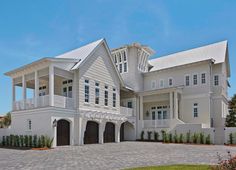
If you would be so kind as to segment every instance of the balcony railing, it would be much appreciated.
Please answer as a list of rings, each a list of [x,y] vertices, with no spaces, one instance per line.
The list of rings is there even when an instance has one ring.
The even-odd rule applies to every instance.
[[[141,127],[146,128],[166,128],[170,127],[170,125],[171,119],[161,119],[157,120],[140,120],[139,122],[141,126]]]
[[[121,114],[126,116],[129,117],[136,116],[134,114],[134,110],[132,108],[124,107],[121,106],[120,108],[120,112]]]
[[[54,95],[54,106],[56,107],[72,109],[74,108],[74,103],[73,98],[63,97],[65,96]],[[16,111],[27,109],[31,109],[36,108],[35,106],[35,99],[33,98],[29,98],[31,99],[26,99],[25,102],[24,101],[24,100],[19,101],[15,101],[13,104],[13,110]],[[37,108],[45,107],[50,105],[49,95],[44,95],[46,96],[39,96],[37,102]],[[25,103],[25,109],[24,107],[24,103]]]

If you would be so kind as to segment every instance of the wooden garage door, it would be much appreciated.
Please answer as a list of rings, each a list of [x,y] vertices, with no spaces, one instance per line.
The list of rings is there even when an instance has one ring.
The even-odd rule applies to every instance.
[[[104,143],[113,142],[115,142],[115,125],[113,123],[109,122],[107,122],[105,127],[104,136]]]
[[[98,123],[92,121],[88,121],[86,126],[86,130],[84,136],[84,144],[91,144],[98,143],[99,130],[99,126]]]
[[[70,145],[70,123],[68,121],[64,120],[59,120],[57,123],[57,146],[68,145]]]

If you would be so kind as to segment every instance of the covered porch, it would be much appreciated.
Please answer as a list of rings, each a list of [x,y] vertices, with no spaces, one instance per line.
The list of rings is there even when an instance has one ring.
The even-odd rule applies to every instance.
[[[46,67],[33,70],[29,69],[16,76],[12,78],[12,111],[16,111],[51,106],[63,108],[74,109],[76,104],[74,99],[75,89],[76,76],[75,76],[74,72],[64,70],[55,66],[51,64]]]
[[[157,90],[140,93],[139,99],[140,101],[140,109],[139,122],[139,126],[141,129],[152,128],[169,128],[176,124],[177,123],[183,123],[179,118],[180,109],[179,108],[181,97],[182,90],[181,87],[172,87],[174,88],[159,89]]]

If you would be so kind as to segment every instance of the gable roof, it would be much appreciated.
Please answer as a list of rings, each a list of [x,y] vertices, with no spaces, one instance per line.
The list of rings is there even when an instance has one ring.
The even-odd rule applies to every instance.
[[[205,46],[192,49],[172,54],[158,58],[150,60],[149,59],[149,63],[153,66],[150,71],[156,71],[160,70],[174,67],[192,63],[209,60],[214,60],[215,65],[216,64],[225,62],[227,51],[227,41],[223,41],[216,43]]]

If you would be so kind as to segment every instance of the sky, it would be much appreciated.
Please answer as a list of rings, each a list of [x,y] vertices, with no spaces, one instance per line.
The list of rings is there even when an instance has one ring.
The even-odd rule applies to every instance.
[[[157,52],[152,58],[153,58],[205,45],[224,40],[228,40],[229,53],[231,69],[231,73],[229,95],[231,96],[236,93],[236,81],[235,77],[236,65],[236,24],[235,20],[236,16],[236,0],[194,0],[190,1],[184,0],[121,0],[117,1],[111,0],[96,0],[92,1],[72,0],[0,0],[0,85],[1,89],[0,96],[0,114],[3,114],[11,110],[12,100],[12,96],[11,79],[3,74],[13,69],[44,57],[52,57],[79,47],[95,40],[105,37],[110,48],[114,48],[126,44],[138,42],[149,46]]]

